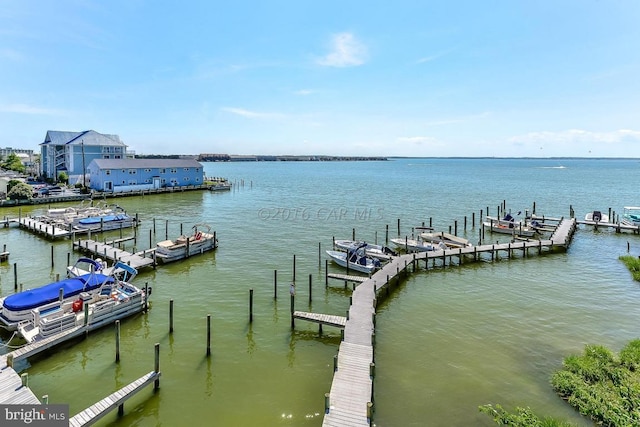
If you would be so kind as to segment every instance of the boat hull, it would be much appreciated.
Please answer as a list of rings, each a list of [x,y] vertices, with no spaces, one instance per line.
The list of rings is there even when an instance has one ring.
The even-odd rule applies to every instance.
[[[377,265],[369,258],[362,258],[367,260],[365,265],[355,262],[348,262],[347,257],[347,253],[339,251],[331,251],[327,250],[326,252],[333,261],[337,264],[350,270],[356,271],[364,273],[369,274],[376,270],[379,265]]]

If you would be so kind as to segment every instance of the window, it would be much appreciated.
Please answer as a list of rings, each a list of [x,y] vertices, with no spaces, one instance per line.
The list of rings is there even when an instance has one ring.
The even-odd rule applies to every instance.
[[[105,169],[105,175],[109,176],[110,174],[111,176],[111,170],[107,169],[106,171]]]
[[[147,173],[150,173],[151,171],[151,169],[147,168],[143,170]]]
[[[170,171],[170,173],[174,174],[177,173],[177,169],[175,168],[171,168]]]
[[[137,172],[137,170],[135,169],[129,169],[129,172],[127,172],[131,175],[135,175]]]
[[[189,168],[187,167],[186,167],[182,169],[184,170],[182,171],[189,172]]]
[[[137,185],[137,181],[135,180],[129,180],[128,186],[129,185]]]
[[[165,168],[160,168],[159,171],[160,175],[161,174],[167,173],[166,172]]]

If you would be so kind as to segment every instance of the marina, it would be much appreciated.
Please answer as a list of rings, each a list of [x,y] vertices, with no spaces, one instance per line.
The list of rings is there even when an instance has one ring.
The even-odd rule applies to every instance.
[[[222,424],[317,425],[351,419],[383,425],[491,425],[491,421],[477,414],[477,405],[489,401],[511,406],[520,401],[529,402],[543,412],[563,415],[583,426],[589,425],[547,389],[548,376],[564,354],[581,349],[585,340],[616,346],[634,335],[634,284],[627,281],[628,273],[617,266],[617,258],[599,260],[597,267],[589,255],[594,248],[613,255],[637,250],[634,233],[617,233],[615,228],[599,226],[597,231],[581,220],[593,200],[561,195],[562,202],[538,201],[538,209],[556,215],[544,217],[546,232],[541,239],[516,239],[481,233],[478,221],[466,221],[495,199],[495,195],[480,192],[466,204],[451,198],[445,205],[466,207],[451,211],[434,202],[426,213],[407,201],[416,195],[404,192],[402,200],[385,201],[383,218],[366,218],[344,199],[286,199],[288,204],[306,206],[313,221],[288,217],[269,201],[293,190],[277,186],[282,176],[252,175],[253,188],[243,193],[182,192],[171,204],[181,207],[166,217],[166,196],[145,197],[141,207],[127,206],[140,212],[146,226],[137,233],[143,236],[151,226],[150,218],[168,218],[173,236],[185,217],[214,224],[222,243],[216,253],[141,271],[140,279],[154,284],[154,303],[166,307],[175,298],[175,333],[167,334],[167,309],[155,310],[123,323],[124,377],[111,359],[113,331],[94,331],[89,340],[81,340],[61,353],[39,357],[28,367],[30,387],[55,402],[70,402],[72,415],[81,412],[146,372],[152,342],[162,342],[164,357],[173,361],[163,366],[162,406],[153,399],[134,400],[135,411],[106,414],[102,421],[113,425],[175,423],[190,419],[195,426],[204,415]],[[332,235],[348,235],[355,226],[359,240],[376,242],[390,223],[394,235],[405,236],[407,227],[432,217],[435,230],[457,229],[474,247],[403,255],[368,277],[329,263],[317,243],[331,247]],[[290,329],[289,299],[274,299],[273,268],[278,268],[278,286],[288,288],[291,281],[297,282],[296,328]],[[3,231],[9,242],[27,238],[29,251],[48,259],[52,242],[39,242],[36,236],[10,227]],[[574,206],[576,235],[566,253],[561,229],[551,217],[570,223],[569,200]],[[55,265],[67,265],[64,258],[75,242],[63,239],[55,242]],[[212,314],[211,360],[205,356],[205,316]],[[13,290],[13,269],[5,267],[1,274],[4,294]],[[246,290],[254,289],[253,323],[246,323]],[[9,244],[12,259],[26,270],[24,249]],[[616,305],[621,308],[602,317],[597,309],[585,314],[592,307]],[[308,273],[315,276],[312,298],[301,283]],[[347,403],[337,389],[353,387],[355,399]],[[531,200],[513,199],[508,204],[531,208]],[[98,389],[90,386],[97,374],[108,381]],[[72,365],[84,373],[72,382],[59,378],[72,377]],[[372,284],[375,290],[362,307],[361,296]],[[368,325],[376,332],[362,335],[355,330]],[[57,271],[48,267],[37,274],[50,277]],[[153,234],[152,241],[161,241],[164,230]],[[296,177],[304,194],[308,182]],[[292,253],[297,262],[292,275],[290,265]],[[229,165],[247,174],[246,165]],[[399,234],[394,228],[399,217],[403,223]],[[472,378],[460,374],[470,370],[478,373]],[[533,176],[542,187],[549,188],[538,175]],[[481,385],[471,382],[475,377],[486,378]],[[118,240],[113,230],[104,240]],[[465,189],[461,196],[467,198],[474,189]],[[537,348],[527,355],[519,349]],[[345,179],[338,173],[334,185]],[[253,206],[270,209],[268,215]],[[539,345],[541,336],[551,345]],[[185,208],[202,205],[202,211]],[[339,379],[350,374],[349,383]],[[186,377],[190,386],[180,385]],[[378,199],[371,206],[383,206]],[[246,404],[253,409],[239,411]],[[233,228],[240,220],[244,227]]]

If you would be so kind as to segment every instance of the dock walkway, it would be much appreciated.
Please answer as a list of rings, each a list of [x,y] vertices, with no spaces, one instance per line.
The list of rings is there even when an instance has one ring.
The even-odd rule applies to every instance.
[[[147,374],[139,378],[77,414],[70,418],[69,423],[69,427],[78,427],[91,425],[95,423],[117,407],[122,413],[122,406],[125,401],[151,383],[158,381],[161,373],[157,371],[152,371]]]
[[[114,262],[119,261],[129,265],[137,269],[144,267],[155,266],[154,259],[143,256],[147,253],[153,252],[153,250],[144,251],[141,253],[132,253],[120,249],[107,243],[106,243],[88,239],[86,240],[73,241],[73,248],[83,252],[87,252],[102,258],[104,260],[110,260]]]
[[[338,351],[337,360],[334,364],[334,374],[330,392],[325,395],[325,414],[322,427],[346,427],[371,426],[373,416],[373,380],[375,373],[374,353],[375,335],[375,317],[378,291],[389,286],[390,282],[397,276],[408,271],[408,267],[423,261],[427,267],[429,261],[441,259],[444,266],[448,257],[450,266],[452,257],[457,257],[461,265],[464,255],[471,256],[477,261],[480,254],[490,253],[493,260],[499,251],[505,251],[510,258],[513,251],[521,250],[526,257],[527,249],[537,249],[539,253],[557,246],[567,248],[576,227],[576,219],[562,219],[549,239],[543,240],[520,241],[511,243],[495,244],[453,249],[407,254],[396,257],[371,276],[356,287],[352,295],[352,301],[344,327],[344,335]]]
[[[23,383],[23,377],[17,374],[13,368],[7,365],[7,355],[0,355],[0,404],[40,404],[39,400],[27,385]]]

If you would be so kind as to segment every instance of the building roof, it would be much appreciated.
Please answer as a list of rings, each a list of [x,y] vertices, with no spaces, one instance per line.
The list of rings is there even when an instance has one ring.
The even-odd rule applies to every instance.
[[[126,146],[120,139],[118,135],[101,134],[92,130],[83,131],[81,132],[57,131],[48,130],[44,142],[39,145],[65,145],[67,144],[78,145],[82,144],[87,145],[112,146]]]
[[[94,159],[91,163],[96,165],[100,169],[129,169],[152,168],[182,168],[187,167],[202,168],[202,164],[193,159]]]

